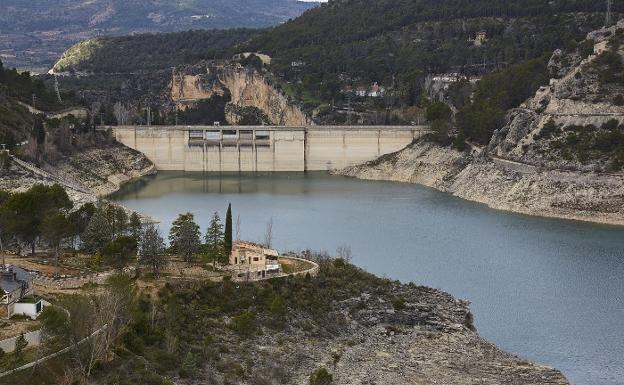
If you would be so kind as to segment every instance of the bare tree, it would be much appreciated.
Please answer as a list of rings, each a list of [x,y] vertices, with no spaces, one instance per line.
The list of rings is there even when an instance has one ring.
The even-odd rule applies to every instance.
[[[238,214],[237,217],[235,225],[235,234],[236,240],[240,240],[241,238],[241,221],[240,214]]]
[[[339,246],[338,245],[337,252],[338,257],[348,262],[350,262],[352,258],[352,251],[350,246],[346,244],[343,244]]]
[[[266,248],[270,248],[272,247],[273,233],[273,218],[271,217],[269,221],[266,224],[266,228],[264,238],[264,244]]]
[[[63,301],[63,308],[56,308],[59,316],[53,317],[48,317],[44,322],[42,330],[47,337],[59,337],[61,344],[68,343],[70,357],[83,379],[90,377],[93,369],[99,362],[108,361],[113,345],[130,322],[132,305],[135,295],[131,280],[127,277],[121,275],[112,277],[108,281],[108,290],[104,293],[88,297],[75,296],[69,297]]]
[[[113,112],[115,117],[117,121],[117,125],[126,125],[128,122],[128,120],[130,112],[121,102],[117,102],[114,106],[113,108]]]
[[[102,106],[101,102],[96,101],[96,102],[91,103],[89,110],[90,114],[91,121],[90,122],[92,127],[94,127],[96,123],[96,118],[99,113]]]

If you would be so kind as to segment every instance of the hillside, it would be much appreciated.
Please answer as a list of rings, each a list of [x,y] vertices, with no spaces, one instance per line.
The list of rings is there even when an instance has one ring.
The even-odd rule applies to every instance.
[[[102,37],[90,39],[76,44],[67,50],[53,68],[53,72],[76,71],[94,73],[126,73],[167,69],[187,63],[194,63],[202,60],[225,56],[237,45],[248,40],[253,36],[258,34],[261,30],[245,29],[232,29],[228,30],[204,30],[180,32],[165,34],[146,34],[116,37]]]
[[[34,99],[37,109],[49,111],[58,111],[78,103],[75,97],[70,93],[61,92],[61,97],[66,102],[59,102],[54,91],[46,87],[43,81],[31,77],[29,73],[20,73],[12,69],[5,68],[0,60],[0,143],[7,145],[10,150],[19,142],[26,140],[35,122],[35,117],[30,111]]]
[[[462,1],[456,0],[433,1],[347,0],[329,2],[277,27],[254,34],[247,31],[234,30],[233,47],[226,48],[227,38],[217,36],[215,47],[179,42],[186,40],[193,42],[202,40],[195,37],[208,32],[189,32],[185,39],[180,39],[181,35],[143,36],[92,40],[73,47],[56,66],[56,70],[93,71],[92,82],[85,78],[76,84],[70,80],[65,86],[76,91],[88,89],[92,95],[116,72],[163,71],[161,76],[167,76],[171,66],[194,65],[200,59],[231,59],[234,53],[257,52],[268,54],[272,59],[270,64],[241,63],[264,74],[274,86],[320,124],[371,124],[408,123],[422,117],[418,110],[428,102],[427,81],[433,75],[451,72],[477,77],[550,54],[554,49],[573,50],[586,34],[604,23],[604,6],[588,0],[546,2],[535,0],[508,1],[494,0]],[[615,5],[616,16],[624,12],[624,6],[619,3]],[[484,31],[483,40],[475,41],[479,31]],[[501,113],[518,104],[503,106]],[[155,44],[172,50],[155,49]],[[160,80],[164,89],[169,81]],[[119,80],[131,84],[134,80]]]
[[[552,79],[521,104],[507,113],[500,128],[494,130],[488,145],[481,147],[471,145],[469,150],[459,151],[453,147],[425,140],[415,143],[401,151],[373,162],[343,170],[342,174],[365,179],[379,179],[424,184],[469,200],[480,202],[494,208],[527,214],[623,225],[624,221],[624,95],[624,21],[620,21],[617,26],[592,32],[578,49],[565,53],[557,49],[548,62],[548,69]],[[489,113],[482,110],[481,115]]]
[[[18,0],[5,0],[0,3],[0,55],[8,66],[24,68],[49,68],[60,56],[62,52],[73,44],[91,37],[151,32],[167,32],[209,28],[264,27],[278,24],[299,15],[305,10],[315,6],[315,4],[291,0],[206,0],[183,1],[97,0],[90,1],[52,0],[29,2]]]
[[[140,279],[134,285],[118,278],[108,287],[98,286],[117,301],[114,331],[110,333],[110,354],[96,352],[92,371],[86,375],[74,374],[74,378],[86,378],[89,384],[152,385],[180,384],[301,385],[430,384],[468,384],[564,385],[569,383],[558,370],[531,363],[498,349],[475,332],[468,304],[443,292],[414,284],[403,284],[373,276],[339,259],[332,260],[325,257],[320,263],[319,276],[278,278],[257,282],[175,280],[169,277]],[[65,359],[45,362],[37,367],[37,371],[24,370],[11,377],[0,379],[1,384],[27,383],[34,385],[58,385],[63,375],[85,359]],[[55,340],[65,342],[67,337],[53,322],[57,319],[46,315],[43,321]],[[89,305],[71,298],[63,298],[61,304],[73,314]],[[82,310],[81,316],[90,321],[94,316]],[[77,335],[88,335],[85,327],[78,330]]]

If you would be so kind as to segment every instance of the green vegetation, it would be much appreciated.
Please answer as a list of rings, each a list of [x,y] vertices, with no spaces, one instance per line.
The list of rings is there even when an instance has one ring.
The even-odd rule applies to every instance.
[[[359,114],[375,113],[365,118],[372,123],[405,123],[411,120],[400,113],[410,107],[427,105],[423,87],[428,74],[455,72],[471,75],[480,75],[550,54],[557,48],[572,49],[592,30],[603,24],[603,6],[588,0],[566,1],[521,0],[511,3],[499,0],[416,0],[383,0],[379,1],[348,0],[329,2],[279,26],[264,31],[234,30],[230,32],[216,31],[198,31],[161,35],[145,35],[97,39],[97,43],[83,43],[90,49],[77,45],[58,66],[97,72],[95,76],[84,78],[70,87],[74,89],[113,89],[111,81],[118,85],[133,83],[126,78],[101,77],[98,73],[133,73],[138,80],[135,88],[150,88],[146,95],[152,93],[152,86],[159,82],[147,78],[146,71],[160,71],[160,77],[168,77],[172,66],[194,64],[203,59],[230,59],[234,53],[258,52],[270,55],[273,59],[270,65],[264,66],[255,54],[239,61],[245,66],[265,72],[274,86],[282,91],[323,122],[346,123],[349,119],[337,109],[349,107]],[[224,121],[221,116],[203,119],[201,115],[213,115],[211,106],[199,106],[196,112],[188,111],[184,124],[204,124],[208,121]],[[386,93],[379,97],[360,97],[353,92],[359,87],[368,90],[374,82],[384,87]],[[490,118],[500,112],[490,105],[485,105],[485,117],[474,116],[475,121],[486,121],[488,132],[499,120]],[[455,94],[458,108],[469,101],[466,87]],[[478,31],[486,31],[487,41],[478,47],[471,41]],[[624,10],[619,3],[614,9],[616,13]],[[171,122],[170,117],[156,123]],[[475,133],[481,142],[483,133]],[[208,104],[221,105],[214,100]]]
[[[71,223],[65,217],[73,205],[63,188],[58,185],[51,186],[35,185],[29,191],[11,194],[3,193],[0,209],[0,227],[2,240],[5,245],[15,241],[19,249],[23,245],[28,245],[34,254],[36,242],[43,236],[56,247],[67,236],[71,235],[73,230]],[[60,227],[55,229],[55,225]]]
[[[232,231],[233,231],[232,226],[232,213],[231,202],[228,206],[226,213],[226,217],[224,235],[224,250],[227,255],[230,255],[232,251],[233,236]]]
[[[373,276],[347,263],[325,259],[320,262],[321,270],[318,277],[284,278],[245,284],[225,280],[221,282],[172,282],[161,287],[158,293],[137,291],[138,285],[125,276],[114,277],[95,294],[87,296],[64,296],[56,307],[47,307],[41,317],[44,333],[56,347],[73,346],[61,362],[47,362],[37,367],[36,371],[24,371],[8,380],[37,385],[53,383],[66,373],[92,384],[166,384],[171,377],[198,378],[208,382],[215,375],[226,377],[230,383],[247,382],[251,379],[261,377],[269,383],[286,383],[287,371],[265,371],[265,363],[274,360],[270,351],[265,351],[262,358],[249,360],[249,345],[257,344],[256,339],[263,339],[283,333],[285,324],[316,340],[331,340],[343,333],[348,321],[335,312],[334,306],[351,298],[359,298],[362,292],[374,293],[388,303],[394,298],[393,282]],[[311,375],[311,384],[332,384],[332,375],[320,368]],[[108,326],[105,332],[79,346],[72,343],[96,332],[107,322]],[[355,310],[360,304],[356,301],[353,306]],[[69,317],[60,307],[69,311]],[[40,373],[50,373],[49,377]]]
[[[140,253],[139,264],[151,267],[153,275],[157,276],[167,263],[165,252],[165,244],[163,238],[161,237],[157,228],[154,224],[149,223],[145,227],[142,238],[140,241]]]
[[[225,111],[226,104],[232,99],[228,92],[226,94],[222,96],[216,94],[208,99],[200,101],[193,107],[170,115],[165,118],[167,122],[171,123],[175,122],[176,114],[179,124],[194,125],[211,125],[216,121],[226,124]]]
[[[224,248],[224,236],[223,227],[219,215],[216,211],[211,220],[205,235],[206,247],[207,255],[209,259],[213,264],[214,267],[217,262],[225,262],[229,257]]]
[[[333,376],[324,368],[320,368],[316,370],[315,370],[310,377],[310,382],[309,380],[310,385],[331,385],[333,382]]]
[[[27,139],[30,134],[35,122],[41,122],[41,117],[37,118],[29,112],[27,108],[19,103],[32,104],[34,98],[38,109],[47,111],[64,109],[68,104],[59,103],[54,92],[47,87],[42,80],[34,78],[27,72],[19,72],[14,69],[8,69],[3,67],[2,61],[0,61],[0,143],[6,144],[9,149],[14,149],[16,144]],[[72,94],[64,92],[62,96],[66,103],[78,103]]]
[[[555,137],[550,144],[550,148],[555,151],[559,151],[564,159],[569,160],[574,160],[585,163],[591,160],[609,159],[609,163],[607,166],[609,171],[621,171],[624,167],[624,124],[619,124],[618,120],[610,120],[600,127],[596,127],[592,125],[581,126],[575,125],[569,125],[564,127],[560,127],[551,122],[547,123],[542,130],[541,136],[548,138]]]
[[[247,50],[267,53],[274,58],[270,70],[295,87],[293,98],[307,90],[322,102],[344,101],[345,95],[339,92],[342,85],[369,86],[374,82],[393,88],[393,98],[383,102],[390,105],[414,105],[420,101],[422,84],[428,73],[456,72],[481,73],[485,61],[487,71],[550,54],[557,48],[571,48],[591,30],[603,23],[603,5],[587,0],[573,2],[562,0],[547,2],[536,0],[506,2],[495,0],[462,1],[456,0],[435,1],[429,0],[391,0],[373,1],[349,0],[332,2],[307,12],[300,17],[255,37],[245,46]],[[475,37],[477,31],[486,31],[489,40],[477,48],[467,40]],[[293,67],[291,62],[302,62],[306,65]]]
[[[161,34],[145,34],[128,36],[95,38],[76,44],[67,51],[54,67],[55,71],[83,71],[103,73],[126,73],[136,71],[146,71],[164,69],[208,59],[212,59],[231,56],[233,47],[248,40],[260,31],[251,29],[231,29],[229,30],[199,30]]]
[[[592,63],[588,70],[591,73],[596,74],[602,87],[611,86],[624,86],[624,62],[619,52],[621,47],[624,42],[624,29],[618,29],[613,37],[611,37],[609,41],[608,50],[599,55]],[[615,104],[624,104],[624,101],[620,100],[614,100]]]
[[[190,264],[194,261],[195,256],[198,252],[201,246],[199,225],[194,222],[194,215],[190,213],[186,213],[184,214],[180,214],[177,219],[173,222],[170,232],[169,239],[171,243],[171,249],[182,257],[184,261]]]
[[[522,102],[535,93],[539,87],[548,83],[549,77],[547,69],[548,58],[545,56],[538,59],[531,60],[525,63],[513,66],[503,71],[484,76],[477,84],[472,102],[464,105],[457,115],[457,121],[460,128],[468,138],[482,144],[487,144],[490,140],[493,132],[503,126],[505,115],[508,109],[519,106]]]

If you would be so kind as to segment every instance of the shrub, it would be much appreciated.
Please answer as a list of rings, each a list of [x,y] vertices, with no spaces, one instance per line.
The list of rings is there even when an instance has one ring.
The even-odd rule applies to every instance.
[[[310,377],[310,385],[331,385],[333,382],[333,376],[324,368],[320,368],[316,370],[315,370]]]
[[[550,119],[542,128],[538,135],[537,134],[536,139],[547,139],[551,138],[554,133],[558,130],[558,126],[556,124],[553,119]]]
[[[275,317],[280,317],[284,315],[286,311],[286,305],[284,299],[278,294],[274,294],[271,300],[269,307],[269,312]]]
[[[254,313],[246,311],[232,318],[231,328],[236,332],[242,335],[249,336],[256,332],[257,327],[256,322],[256,317]]]
[[[184,378],[189,378],[197,376],[198,372],[197,367],[197,362],[195,357],[193,353],[189,351],[185,356],[182,362],[179,372],[180,376]]]
[[[405,308],[405,302],[404,298],[400,297],[396,298],[392,301],[393,308],[398,311],[404,310]]]

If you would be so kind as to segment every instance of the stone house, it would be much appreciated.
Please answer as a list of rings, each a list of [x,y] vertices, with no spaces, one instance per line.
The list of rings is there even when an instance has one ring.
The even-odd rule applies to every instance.
[[[16,266],[6,266],[0,269],[0,293],[2,296],[0,302],[0,318],[8,318],[19,314],[29,316],[32,318],[36,317],[41,311],[43,306],[41,299],[34,298],[33,279],[30,273]]]
[[[237,270],[243,271],[238,274],[254,275],[254,278],[263,278],[268,275],[275,274],[280,272],[280,265],[278,260],[279,254],[276,250],[264,248],[262,245],[246,241],[235,241],[232,248],[232,252],[229,259],[229,264]]]

